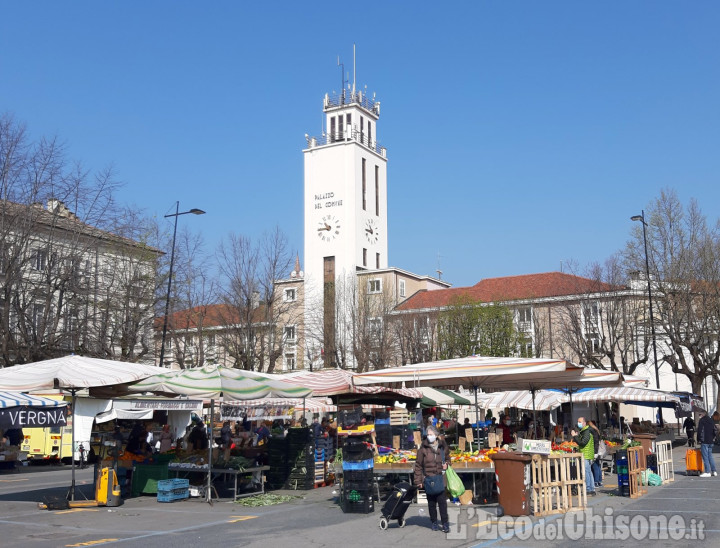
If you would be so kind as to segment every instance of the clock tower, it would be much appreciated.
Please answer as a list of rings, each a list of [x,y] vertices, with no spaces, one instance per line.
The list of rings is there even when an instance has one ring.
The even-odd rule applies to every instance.
[[[386,149],[378,144],[378,122],[381,104],[361,91],[356,92],[354,86],[337,95],[325,95],[323,103],[326,130],[321,137],[307,137],[307,146],[304,152],[304,220],[305,312],[305,339],[307,344],[314,338],[324,352],[326,366],[333,366],[334,343],[336,335],[339,291],[350,283],[357,283],[356,272],[361,271],[387,268],[387,162]]]

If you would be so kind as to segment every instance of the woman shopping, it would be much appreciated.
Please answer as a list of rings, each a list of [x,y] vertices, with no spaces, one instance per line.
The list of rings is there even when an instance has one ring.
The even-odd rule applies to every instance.
[[[443,475],[450,461],[450,451],[445,441],[438,438],[438,430],[430,425],[427,429],[427,435],[417,453],[414,476],[415,485],[424,487],[426,493],[431,527],[433,531],[441,530],[446,533],[450,532],[447,504]],[[438,525],[438,506],[440,511],[441,526]]]

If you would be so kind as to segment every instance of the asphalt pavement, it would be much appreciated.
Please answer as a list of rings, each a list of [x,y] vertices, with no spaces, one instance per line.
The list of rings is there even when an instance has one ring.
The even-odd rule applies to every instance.
[[[720,546],[720,508],[717,503],[720,486],[720,477],[703,478],[685,475],[684,448],[675,448],[674,453],[676,476],[675,482],[649,488],[648,494],[636,499],[615,496],[615,476],[608,477],[598,496],[589,499],[588,510],[543,518],[498,518],[486,508],[450,506],[452,532],[448,535],[430,530],[426,507],[414,504],[408,510],[405,528],[394,522],[384,531],[379,528],[379,502],[373,514],[343,514],[337,503],[337,494],[333,486],[306,491],[274,491],[298,497],[286,503],[264,507],[246,507],[224,499],[211,505],[197,498],[171,503],[160,503],[152,496],[130,498],[117,508],[82,508],[56,511],[40,510],[36,504],[49,496],[64,497],[70,482],[70,467],[26,467],[0,476],[0,545],[42,548],[117,545],[154,547],[259,547],[284,548],[309,546],[330,547],[365,547],[441,545],[451,547],[571,546],[575,547],[616,546],[619,541],[641,546],[685,546],[699,542],[709,546]],[[77,470],[76,483],[79,495],[92,496],[91,469]]]

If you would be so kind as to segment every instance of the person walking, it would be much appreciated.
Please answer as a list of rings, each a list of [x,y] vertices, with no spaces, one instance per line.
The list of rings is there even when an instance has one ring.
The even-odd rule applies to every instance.
[[[695,433],[696,425],[694,420],[692,416],[688,416],[683,423],[683,427],[686,431],[688,447],[695,448]]]
[[[697,435],[701,448],[701,452],[704,465],[704,471],[699,477],[704,477],[717,476],[715,461],[712,453],[715,435],[715,426],[712,418],[705,413],[701,412],[701,418],[698,423]]]
[[[438,438],[438,430],[434,427],[428,425],[426,437],[423,441],[417,453],[414,476],[415,485],[421,486],[427,477],[443,474],[450,461],[450,452],[449,447],[444,440]],[[430,494],[426,493],[428,505],[428,511],[431,523],[431,530],[436,531],[441,530],[446,533],[450,532],[447,504],[447,496],[444,490],[438,494]],[[440,513],[441,529],[438,523],[438,508]]]
[[[578,446],[583,457],[587,492],[589,496],[596,496],[593,474],[591,468],[591,463],[593,462],[595,453],[594,448],[593,430],[586,424],[584,417],[579,417],[577,421],[578,432],[572,428],[571,433],[573,440]]]

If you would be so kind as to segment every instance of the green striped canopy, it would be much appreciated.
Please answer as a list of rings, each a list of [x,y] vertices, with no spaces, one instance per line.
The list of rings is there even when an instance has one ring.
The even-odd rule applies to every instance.
[[[214,365],[207,365],[202,367],[189,369],[168,371],[167,373],[155,375],[133,385],[130,389],[137,392],[150,392],[181,395],[198,398],[215,399],[222,397],[225,401],[234,400],[248,400],[268,397],[283,398],[300,398],[312,396],[312,390],[299,385],[279,380],[269,379],[260,379],[246,374],[244,370]]]

